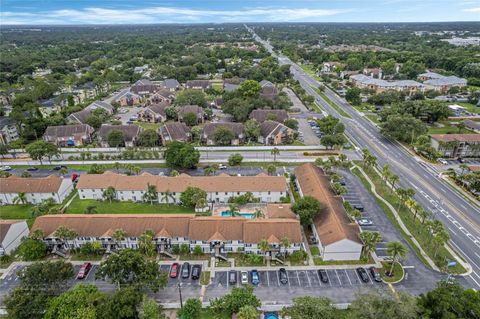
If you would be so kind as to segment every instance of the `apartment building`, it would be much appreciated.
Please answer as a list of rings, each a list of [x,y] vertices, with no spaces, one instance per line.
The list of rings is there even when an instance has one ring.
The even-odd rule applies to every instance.
[[[419,91],[423,91],[425,86],[421,83],[411,80],[388,81],[381,79],[375,78],[362,74],[356,74],[350,76],[353,86],[374,91],[376,93],[380,93],[389,90],[402,91],[407,95],[411,95]]]
[[[430,136],[430,144],[434,149],[442,154],[442,157],[457,158],[467,158],[480,157],[480,134],[434,134]]]
[[[0,220],[0,256],[8,255],[18,247],[24,239],[28,237],[29,233],[29,229],[25,220]]]

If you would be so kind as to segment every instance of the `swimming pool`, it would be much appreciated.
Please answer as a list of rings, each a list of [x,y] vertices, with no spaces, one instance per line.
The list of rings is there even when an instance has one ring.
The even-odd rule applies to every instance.
[[[278,315],[275,313],[266,313],[264,317],[266,319],[278,319]]]
[[[244,217],[248,219],[251,219],[255,218],[255,215],[250,213],[240,213],[239,216]],[[228,211],[223,211],[222,213],[221,211],[221,216],[224,217],[229,217],[233,216],[232,212]]]

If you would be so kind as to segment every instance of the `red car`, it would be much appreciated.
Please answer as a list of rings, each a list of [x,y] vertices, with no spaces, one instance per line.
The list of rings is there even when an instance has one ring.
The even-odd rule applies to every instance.
[[[177,278],[179,271],[180,266],[179,263],[173,263],[170,269],[170,278]]]
[[[90,262],[85,262],[80,269],[80,270],[77,276],[77,279],[84,279],[88,274],[92,266]]]

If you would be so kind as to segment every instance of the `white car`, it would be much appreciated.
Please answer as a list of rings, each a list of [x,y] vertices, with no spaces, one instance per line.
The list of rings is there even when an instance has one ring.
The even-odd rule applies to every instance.
[[[442,158],[438,159],[439,162],[444,165],[448,165],[448,162],[444,159],[440,159]]]
[[[223,164],[219,164],[218,168],[221,169],[227,169],[227,166]]]
[[[373,224],[374,223],[370,220],[365,218],[361,218],[363,219],[358,219],[357,221],[360,226],[372,226]]]
[[[13,169],[9,166],[2,166],[1,168],[0,166],[0,171],[9,171]]]
[[[248,272],[246,271],[242,271],[241,274],[241,283],[244,284],[244,285],[249,283],[248,276]]]

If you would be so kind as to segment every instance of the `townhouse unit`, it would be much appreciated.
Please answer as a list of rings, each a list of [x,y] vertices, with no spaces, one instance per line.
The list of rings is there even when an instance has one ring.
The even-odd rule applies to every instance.
[[[70,194],[73,189],[73,184],[70,178],[63,178],[56,175],[51,175],[47,177],[33,177],[25,178],[14,175],[12,175],[7,178],[0,178],[0,205],[15,204],[23,204],[20,200],[16,201],[17,197],[22,198],[21,193],[24,194],[24,202],[32,204],[38,204],[45,200],[52,198],[57,203],[61,203]]]
[[[29,229],[27,224],[25,220],[0,220],[0,256],[8,255],[18,247],[24,239],[28,237],[29,233]]]
[[[120,142],[120,146],[131,147],[136,146],[138,141],[139,135],[142,132],[143,128],[137,125],[132,124],[124,125],[115,125],[103,124],[100,128],[98,132],[98,140],[101,147],[110,147],[113,145],[109,145],[109,134],[113,131],[119,131],[122,133],[123,141]]]
[[[92,115],[94,111],[98,109],[102,109],[104,110],[109,114],[113,114],[114,110],[113,106],[110,104],[106,102],[102,101],[96,101],[90,104],[82,110],[78,112],[73,113],[66,117],[67,121],[67,122],[83,124],[86,124],[87,119]]]
[[[430,144],[434,149],[442,154],[442,157],[457,158],[469,158],[480,157],[480,134],[431,134],[430,137]]]
[[[322,203],[323,208],[320,214],[316,216],[313,222],[312,230],[318,241],[318,246],[323,260],[358,260],[360,259],[363,246],[359,236],[360,232],[359,226],[350,220],[344,207],[342,197],[335,195],[330,185],[330,177],[325,174],[321,169],[310,163],[299,166],[295,170],[295,174],[299,191],[302,196],[310,196],[315,198]]]
[[[215,123],[206,123],[203,128],[202,136],[202,140],[208,145],[213,145],[217,144],[215,133],[219,128],[225,128],[229,130],[233,133],[233,138],[230,142],[231,145],[238,145],[244,142],[245,136],[245,129],[243,123],[234,123],[230,122],[222,123],[219,122]]]
[[[80,146],[91,143],[92,139],[92,136],[94,132],[94,128],[87,124],[78,124],[75,125],[48,126],[43,136],[43,139],[48,142],[55,144],[60,147],[75,146]]]
[[[47,215],[36,218],[32,231],[41,230],[45,236],[44,241],[51,250],[58,250],[79,248],[87,242],[99,242],[107,252],[129,248],[134,249],[139,247],[138,238],[147,230],[153,232],[153,243],[158,253],[170,255],[174,246],[187,245],[192,252],[196,246],[201,247],[202,251],[220,258],[229,252],[239,252],[259,254],[263,254],[257,244],[264,239],[270,243],[271,250],[267,253],[273,254],[285,252],[291,253],[304,248],[302,241],[299,221],[295,219],[248,219],[244,217],[196,217],[192,214],[95,214],[91,215],[71,214]],[[55,232],[61,225],[73,230],[77,233],[77,238],[65,240],[56,236]],[[121,230],[127,235],[122,238],[116,238],[114,234],[116,230]],[[280,241],[287,237],[291,243],[289,247],[282,246]]]
[[[278,122],[274,121],[267,120],[260,124],[260,134],[258,138],[258,142],[267,145],[278,145],[287,143],[289,141],[293,140],[294,131],[290,128]]]
[[[191,113],[195,114],[197,120],[197,124],[205,122],[204,121],[205,114],[203,108],[197,105],[185,105],[176,108],[177,112],[178,121],[184,121],[184,117],[187,113]]]
[[[118,103],[119,103],[119,105],[123,107],[126,106],[135,106],[140,104],[142,99],[140,95],[133,92],[130,92],[125,90],[120,93],[114,97],[114,101]]]
[[[269,176],[263,173],[256,176],[231,176],[226,174],[222,174],[215,176],[191,176],[184,174],[175,177],[165,176],[155,176],[148,173],[144,173],[140,175],[132,176],[122,175],[108,171],[102,174],[85,174],[80,176],[77,186],[78,193],[80,199],[92,199],[101,200],[104,190],[111,186],[116,190],[116,200],[138,202],[143,201],[143,197],[149,185],[155,185],[158,193],[158,201],[161,203],[180,203],[180,194],[190,186],[199,188],[207,192],[207,200],[212,203],[227,203],[229,198],[250,192],[262,202],[280,202],[282,197],[287,196],[287,184],[284,176]]]
[[[263,80],[259,82],[260,86],[261,86],[260,97],[265,100],[269,100],[273,101],[277,99],[278,97],[278,91],[274,84],[269,81],[265,80]]]
[[[417,92],[422,92],[424,89],[424,84],[411,80],[388,81],[381,79],[374,78],[363,74],[356,74],[350,76],[353,86],[364,89],[372,90],[376,93],[380,93],[389,90],[402,91],[407,95],[411,95]]]
[[[187,142],[191,140],[192,136],[189,127],[185,123],[181,122],[170,122],[160,127],[158,131],[160,136],[160,141],[163,146],[166,146],[167,143],[173,141],[178,141]]]
[[[163,122],[167,120],[167,117],[165,111],[166,108],[170,107],[169,103],[162,102],[158,104],[153,104],[148,106],[144,108],[139,111],[138,116],[139,121],[154,123]]]
[[[147,102],[149,104],[153,104],[166,103],[170,104],[174,102],[176,96],[175,91],[171,91],[167,89],[162,89],[158,91],[157,91],[148,97]]]
[[[162,81],[161,82],[159,86],[160,88],[168,90],[173,92],[180,89],[180,83],[175,79],[166,79]]]
[[[135,82],[130,89],[131,92],[137,95],[141,96],[153,94],[154,92],[158,90],[158,87],[151,81],[147,79],[142,79]]]
[[[212,87],[212,85],[209,80],[188,80],[185,85],[186,89],[193,89],[204,90],[211,89]]]
[[[13,141],[18,140],[19,136],[19,135],[15,121],[7,117],[0,117],[0,144],[8,144]]]

